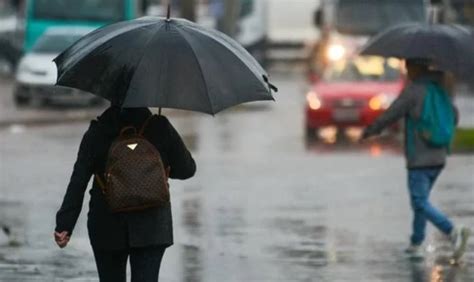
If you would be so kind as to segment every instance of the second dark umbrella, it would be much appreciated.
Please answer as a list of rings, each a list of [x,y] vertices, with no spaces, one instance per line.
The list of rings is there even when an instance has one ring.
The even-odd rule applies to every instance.
[[[377,35],[364,46],[361,52],[362,55],[375,55],[387,57],[396,57],[406,59],[424,58],[429,59],[438,67],[443,70],[451,71],[457,75],[466,79],[473,80],[472,73],[474,73],[474,35],[472,31],[464,27],[453,25],[429,24],[409,23],[395,26],[384,31]]]

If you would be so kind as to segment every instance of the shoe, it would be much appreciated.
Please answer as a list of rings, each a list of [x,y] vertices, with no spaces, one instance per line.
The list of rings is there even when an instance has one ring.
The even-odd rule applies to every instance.
[[[421,245],[416,245],[412,244],[407,248],[405,249],[405,253],[412,258],[423,258],[423,251]]]
[[[463,256],[467,248],[467,244],[471,231],[469,228],[465,227],[458,228],[460,229],[455,228],[452,232],[450,236],[451,241],[453,245],[453,259],[458,260]]]

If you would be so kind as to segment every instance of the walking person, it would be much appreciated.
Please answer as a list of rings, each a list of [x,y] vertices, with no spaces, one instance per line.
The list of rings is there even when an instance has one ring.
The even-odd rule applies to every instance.
[[[429,69],[430,61],[426,59],[407,59],[406,64],[407,68],[408,82],[401,94],[393,103],[388,110],[381,115],[376,121],[365,129],[362,135],[362,139],[366,139],[372,136],[380,134],[383,129],[402,118],[405,118],[405,155],[408,173],[408,187],[413,214],[412,233],[409,246],[406,252],[415,257],[422,255],[421,246],[425,238],[426,224],[428,220],[450,239],[454,248],[453,258],[459,259],[465,251],[470,232],[468,228],[455,226],[453,222],[430,202],[429,197],[435,182],[445,166],[446,157],[449,152],[449,142],[458,119],[457,111],[441,82],[439,75]],[[441,132],[441,129],[446,129],[446,132]]]
[[[172,218],[169,199],[167,177],[178,179],[187,179],[194,175],[196,168],[194,160],[177,132],[166,117],[154,115],[146,108],[122,108],[111,106],[96,120],[92,121],[82,140],[69,184],[62,204],[56,216],[55,240],[60,248],[66,247],[71,237],[82,206],[85,191],[92,176],[96,175],[90,193],[91,197],[88,215],[88,232],[101,282],[126,282],[126,264],[129,257],[131,269],[131,278],[133,282],[158,281],[160,265],[166,248],[173,244]],[[163,180],[166,184],[165,199],[160,205],[147,205],[142,203],[142,207],[126,208],[122,205],[126,198],[119,201],[114,201],[111,185],[115,185],[112,189],[141,193],[132,190],[142,186],[154,188],[159,185],[161,175],[167,175]],[[119,164],[119,159],[111,170],[111,157],[120,153],[122,158],[126,153],[118,148],[122,140],[134,140],[134,143],[127,143],[123,150],[137,151],[151,143],[155,147],[145,152],[152,152],[143,159],[130,159]],[[146,173],[160,167],[158,178],[146,175],[137,178],[123,180],[127,172],[134,173],[150,160],[155,161]],[[132,139],[122,137],[128,129],[136,133]],[[130,201],[139,201],[136,194]],[[124,170],[119,171],[120,166],[124,166]],[[115,209],[111,210],[111,204]]]
[[[95,175],[88,220],[88,230],[101,281],[125,281],[126,260],[129,255],[132,272],[132,282],[157,281],[159,267],[165,248],[173,244],[171,214],[167,177],[182,179],[191,178],[195,172],[195,162],[176,131],[165,117],[152,115],[146,108],[131,109],[138,107],[170,108],[205,113],[214,115],[225,109],[247,102],[275,100],[272,94],[279,89],[271,83],[267,73],[259,64],[239,43],[218,31],[207,29],[187,20],[171,18],[169,5],[166,18],[146,17],[112,24],[95,30],[80,39],[54,59],[58,72],[57,85],[84,90],[106,99],[123,108],[110,107],[97,121],[93,121],[80,146],[78,157],[62,206],[58,212],[55,239],[60,247],[66,247],[81,209],[84,193],[91,176]],[[137,157],[138,153],[144,153],[144,158]]]

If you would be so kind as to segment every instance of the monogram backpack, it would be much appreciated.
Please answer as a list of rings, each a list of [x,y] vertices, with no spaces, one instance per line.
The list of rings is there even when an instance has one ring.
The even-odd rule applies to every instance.
[[[103,193],[111,212],[119,212],[138,211],[150,208],[163,206],[169,203],[170,199],[168,182],[169,168],[165,168],[160,154],[153,144],[150,143],[144,136],[144,131],[149,122],[154,117],[152,116],[145,121],[140,131],[131,126],[126,127],[121,130],[119,135],[113,142],[109,150],[105,169],[105,173],[103,177],[96,174],[95,177]]]

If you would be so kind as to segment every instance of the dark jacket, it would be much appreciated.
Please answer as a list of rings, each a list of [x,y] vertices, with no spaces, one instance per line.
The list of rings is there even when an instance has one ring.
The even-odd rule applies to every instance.
[[[56,232],[68,231],[71,235],[80,213],[86,188],[93,174],[104,174],[108,151],[114,139],[118,136],[121,127],[132,125],[139,129],[151,114],[146,108],[121,111],[117,107],[106,110],[97,120],[92,121],[82,140],[69,184],[62,204],[56,216]],[[88,216],[88,229],[92,247],[102,249],[123,249],[129,247],[141,247],[153,245],[173,245],[173,240],[171,206],[149,209],[145,211],[113,214],[108,209],[104,197],[95,178],[90,193],[91,197]],[[176,131],[165,116],[153,116],[145,130],[144,135],[157,148],[161,155],[165,166],[171,167],[170,178],[179,179],[187,179],[194,175],[196,168],[194,160]]]
[[[407,117],[418,119],[421,115],[425,96],[427,92],[425,87],[429,81],[439,83],[439,78],[432,76],[424,76],[412,82],[408,83],[400,95],[384,113],[372,124],[366,130],[369,135],[379,134],[383,129],[404,117],[406,122]],[[447,148],[438,148],[431,146],[412,128],[413,132],[408,132],[409,127],[405,125],[405,143],[409,134],[414,137],[414,154],[409,154],[405,145],[405,155],[407,167],[409,169],[436,167],[441,167],[445,165],[446,157],[448,152]],[[454,104],[451,104],[456,114],[456,124],[458,119],[458,113]]]

